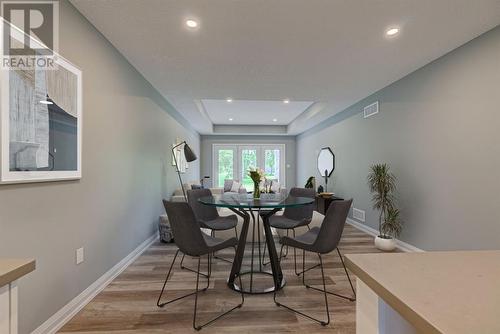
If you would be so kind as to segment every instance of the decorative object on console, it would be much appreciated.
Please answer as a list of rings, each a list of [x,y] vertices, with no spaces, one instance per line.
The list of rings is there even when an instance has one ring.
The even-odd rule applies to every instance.
[[[325,191],[329,190],[328,189],[327,185],[328,183],[328,179],[334,171],[335,167],[335,156],[330,148],[331,147],[325,147],[321,149],[321,150],[318,156],[317,163],[317,167],[320,175],[324,177],[325,181]]]
[[[252,169],[254,168],[250,168],[248,174],[252,180],[254,184],[253,198],[257,199],[260,198],[260,185],[261,181],[265,179],[265,175],[263,170],[258,168]]]
[[[178,175],[182,190],[185,201],[187,202],[187,199],[184,187],[181,176],[181,172],[179,169],[179,167],[176,155],[176,149],[182,145],[184,145],[183,149],[186,162],[190,162],[194,161],[198,158],[197,157],[186,142],[187,141],[182,141],[182,142],[172,147],[172,152],[175,164],[176,170],[178,174]]]
[[[321,193],[324,192],[324,189],[322,185],[320,185],[317,190],[317,193]]]
[[[315,182],[316,184],[315,178],[314,176],[310,176],[307,180],[305,186],[303,187],[307,188],[310,188],[315,189]]]
[[[380,211],[379,220],[379,234],[375,239],[375,246],[379,249],[385,251],[391,251],[395,249],[396,245],[394,238],[400,234],[402,227],[402,223],[399,216],[400,212],[395,206],[395,199],[393,194],[396,189],[396,178],[387,164],[376,164],[371,166],[368,178],[368,184],[373,196],[372,198],[373,208]]]
[[[53,60],[57,67],[51,69],[19,67],[15,69],[2,71],[1,80],[1,150],[1,183],[35,182],[80,179],[81,175],[82,111],[82,71],[59,55],[54,56]],[[19,40],[14,36],[9,36],[16,39],[19,43],[24,44],[24,40]]]

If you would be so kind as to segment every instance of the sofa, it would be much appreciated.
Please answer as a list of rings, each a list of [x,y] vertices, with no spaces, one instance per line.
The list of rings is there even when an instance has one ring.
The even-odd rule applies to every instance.
[[[178,187],[173,193],[170,199],[171,201],[176,202],[184,202],[185,200],[182,189]],[[186,191],[192,189],[201,188],[200,182],[198,181],[190,181],[188,182],[183,184],[185,192]],[[220,195],[223,193],[222,188],[209,188],[211,191],[213,195]]]

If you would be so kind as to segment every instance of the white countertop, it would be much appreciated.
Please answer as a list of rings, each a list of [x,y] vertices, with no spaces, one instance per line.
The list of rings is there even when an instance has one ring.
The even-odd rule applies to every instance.
[[[500,251],[460,251],[452,252],[396,253],[372,254],[346,254],[346,265],[352,271],[379,296],[416,328],[424,333],[483,334],[500,333]]]

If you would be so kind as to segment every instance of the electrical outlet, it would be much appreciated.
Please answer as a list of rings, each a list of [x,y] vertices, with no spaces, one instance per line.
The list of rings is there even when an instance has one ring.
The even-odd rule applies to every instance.
[[[362,222],[365,222],[365,211],[359,209],[353,208],[353,218]]]
[[[77,265],[83,262],[84,260],[84,249],[83,247],[76,250],[76,263]]]

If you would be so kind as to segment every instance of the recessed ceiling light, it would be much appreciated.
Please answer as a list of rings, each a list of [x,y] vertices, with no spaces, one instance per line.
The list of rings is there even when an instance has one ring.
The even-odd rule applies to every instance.
[[[389,36],[393,36],[399,33],[399,28],[393,27],[395,28],[391,28],[386,31],[386,35]]]
[[[41,104],[51,105],[54,103],[51,101],[46,100],[42,100],[38,102],[42,103]]]
[[[228,98],[227,97],[226,102],[229,103],[233,102],[233,99],[232,98]]]
[[[287,104],[291,102],[290,101],[289,99],[285,99],[284,98],[283,103]]]
[[[185,24],[190,28],[194,28],[198,27],[198,22],[196,20],[192,19],[189,19],[185,21]]]
[[[277,122],[277,119],[275,118],[271,121],[276,122]]]
[[[229,118],[229,121],[233,121],[233,118]]]

